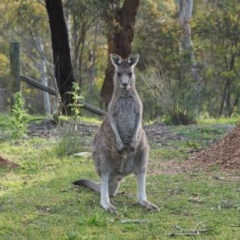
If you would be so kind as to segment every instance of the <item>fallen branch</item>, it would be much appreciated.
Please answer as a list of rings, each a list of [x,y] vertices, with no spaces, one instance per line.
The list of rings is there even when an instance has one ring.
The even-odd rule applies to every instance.
[[[120,222],[123,224],[132,223],[136,224],[145,223],[149,223],[152,221],[141,219],[137,219],[133,220],[121,220]]]
[[[169,237],[182,236],[198,236],[198,235],[206,233],[210,231],[209,229],[192,229],[194,230],[188,229],[182,229],[181,227],[177,226],[174,227],[178,230],[180,231],[176,232],[173,232],[168,234]]]

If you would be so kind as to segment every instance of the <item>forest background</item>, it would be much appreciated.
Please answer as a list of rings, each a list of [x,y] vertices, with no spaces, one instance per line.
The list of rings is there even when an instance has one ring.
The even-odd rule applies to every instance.
[[[240,85],[239,80],[240,32],[239,17],[240,7],[237,0],[227,1],[228,0],[213,1],[202,0],[194,2],[190,24],[191,28],[191,38],[193,45],[191,51],[191,58],[187,59],[186,55],[181,49],[182,30],[179,23],[179,2],[172,0],[161,1],[146,0],[140,2],[137,12],[132,45],[132,52],[140,54],[140,61],[137,68],[137,87],[145,109],[144,116],[145,120],[161,119],[168,123],[179,124],[191,123],[200,117],[211,117],[232,116],[240,114]],[[106,18],[107,14],[122,7],[123,1],[63,0],[63,7],[68,34],[73,70],[74,79],[79,85],[84,101],[101,108],[106,107],[101,97],[101,93],[108,61],[108,33],[113,23]],[[49,21],[44,0],[32,1],[28,0],[14,1],[1,0],[0,7],[0,83],[1,95],[5,94],[9,97],[11,90],[9,77],[10,65],[9,54],[10,42],[21,42],[21,74],[41,81],[44,77],[49,87],[54,87],[54,68]],[[22,93],[26,101],[26,107],[31,114],[41,114],[46,113],[43,102],[43,92],[22,82]],[[54,113],[56,109],[56,97],[50,97],[51,109],[47,113]],[[9,98],[1,100],[1,110],[9,102]],[[82,112],[82,114],[88,116],[90,112]]]

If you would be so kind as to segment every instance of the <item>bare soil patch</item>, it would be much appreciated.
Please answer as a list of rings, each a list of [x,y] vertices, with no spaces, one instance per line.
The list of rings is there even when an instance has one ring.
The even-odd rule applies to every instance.
[[[35,136],[40,137],[54,137],[58,136],[59,132],[61,132],[63,128],[67,128],[67,127],[71,126],[76,129],[79,133],[80,136],[93,136],[97,130],[99,126],[91,124],[80,122],[70,122],[72,121],[66,122],[62,122],[58,124],[57,124],[55,120],[51,119],[47,119],[37,123],[33,122],[30,125],[28,129],[28,136],[33,137]]]
[[[9,160],[2,156],[0,156],[0,167],[11,169],[14,169],[19,167],[21,166],[13,161]]]
[[[190,165],[186,165],[186,162],[181,162],[177,159],[173,159],[168,161],[164,161],[154,162],[150,161],[148,167],[148,174],[154,175],[163,174],[175,174],[192,171],[192,167]]]

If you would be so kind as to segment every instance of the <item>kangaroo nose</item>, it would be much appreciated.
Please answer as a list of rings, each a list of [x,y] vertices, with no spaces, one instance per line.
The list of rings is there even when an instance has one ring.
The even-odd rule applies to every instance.
[[[123,87],[127,87],[128,84],[126,83],[122,83]]]

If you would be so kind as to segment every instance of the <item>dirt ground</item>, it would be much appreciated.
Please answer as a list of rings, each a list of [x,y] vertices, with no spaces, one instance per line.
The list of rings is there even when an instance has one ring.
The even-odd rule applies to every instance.
[[[2,156],[0,156],[0,166],[4,168],[10,169],[14,169],[19,167],[21,166],[16,163],[10,160],[9,160],[6,158]]]
[[[226,136],[219,140],[211,144],[207,147],[200,150],[200,151],[191,153],[186,161],[180,163],[180,162],[174,159],[166,162],[160,162],[156,170],[152,170],[157,166],[149,166],[149,171],[153,173],[174,173],[188,171],[193,171],[193,169],[207,169],[214,166],[218,167],[222,170],[238,170],[240,165],[240,125],[232,129]],[[44,120],[38,123],[32,123],[29,127],[28,132],[28,136],[47,137],[45,138],[53,137],[58,135],[58,131],[61,126],[57,125],[55,121],[51,119],[47,120]],[[145,130],[149,140],[156,143],[161,139],[161,141],[174,140],[181,140],[182,136],[177,134],[174,134],[168,130],[168,127],[161,123],[157,123],[146,127]],[[99,126],[80,122],[77,126],[77,128],[81,136],[88,136],[93,137],[97,130]],[[0,158],[0,164],[3,166],[14,167],[18,167],[9,160],[4,161],[4,158]]]

